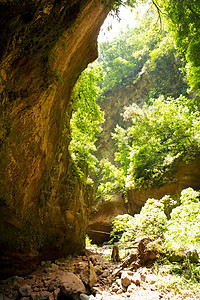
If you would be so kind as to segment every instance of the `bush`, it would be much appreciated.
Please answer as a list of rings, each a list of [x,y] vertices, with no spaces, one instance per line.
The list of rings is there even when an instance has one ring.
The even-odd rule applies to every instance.
[[[123,234],[120,240],[122,243],[127,242],[132,242],[135,238],[140,237],[145,235],[154,236],[157,238],[162,239],[164,252],[180,251],[184,251],[185,254],[195,250],[199,251],[200,247],[200,201],[199,199],[200,193],[190,188],[182,190],[179,204],[178,206],[178,201],[174,201],[171,197],[167,195],[160,200],[152,199],[148,199],[144,206],[139,214],[134,215],[134,217],[126,214],[117,216],[114,221],[111,236],[116,237],[118,232],[122,232]]]
[[[199,197],[200,193],[195,191],[191,187],[182,191],[180,199],[181,203],[179,206],[172,210],[171,217],[167,224],[168,229],[165,234],[165,244],[167,249],[172,250],[184,250],[186,251],[196,249],[199,251],[200,247],[200,204]]]

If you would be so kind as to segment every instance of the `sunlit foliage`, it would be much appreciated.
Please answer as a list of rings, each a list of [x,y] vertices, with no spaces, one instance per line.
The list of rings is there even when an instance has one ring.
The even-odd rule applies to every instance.
[[[71,135],[72,139],[69,148],[72,156],[75,162],[80,165],[88,165],[90,170],[95,171],[95,167],[97,160],[94,154],[96,150],[95,143],[101,131],[101,125],[104,121],[103,113],[100,108],[96,103],[96,99],[101,93],[100,89],[97,85],[97,82],[101,80],[103,75],[100,66],[95,64],[91,64],[81,75],[73,91],[72,99],[73,101],[73,113],[70,125],[71,127]]]
[[[184,66],[180,57],[176,56],[177,51],[175,47],[172,35],[163,28],[161,29],[159,24],[157,21],[157,16],[154,10],[150,10],[140,22],[137,26],[121,31],[119,35],[111,41],[107,41],[101,44],[100,43],[100,48],[98,61],[102,66],[104,73],[104,80],[101,84],[101,87],[104,93],[110,90],[115,89],[120,86],[130,86],[136,82],[144,72],[148,73],[149,77],[152,82],[152,88],[150,92],[150,96],[157,97],[162,94],[169,96],[177,97],[181,94],[186,95],[188,86],[184,80],[183,81],[184,75],[181,70]]]
[[[200,114],[193,103],[182,96],[176,99],[170,98],[166,99],[162,96],[157,99],[152,99],[152,103],[150,106],[144,105],[142,109],[138,108],[136,105],[126,108],[125,115],[126,118],[130,117],[132,120],[132,126],[125,130],[118,127],[112,137],[117,141],[118,151],[116,154],[116,160],[120,162],[122,167],[126,172],[127,187],[134,186],[146,186],[154,184],[160,184],[169,179],[169,173],[177,160],[185,161],[193,159],[200,151]],[[125,147],[121,147],[123,141]]]
[[[187,188],[181,192],[181,196],[177,201],[166,195],[161,200],[153,199],[148,199],[140,213],[133,216],[127,215],[119,215],[114,219],[111,235],[114,239],[118,238],[121,245],[125,245],[125,247],[133,245],[136,239],[147,235],[152,238],[153,242],[151,244],[152,249],[160,254],[160,259],[161,263],[157,262],[158,272],[161,274],[166,275],[170,273],[178,276],[177,278],[180,282],[175,286],[171,286],[170,289],[178,288],[187,282],[190,284],[190,289],[198,291],[200,287],[200,269],[198,264],[200,257],[200,193],[191,188]],[[172,256],[177,262],[170,263]],[[166,215],[166,211],[171,213]]]

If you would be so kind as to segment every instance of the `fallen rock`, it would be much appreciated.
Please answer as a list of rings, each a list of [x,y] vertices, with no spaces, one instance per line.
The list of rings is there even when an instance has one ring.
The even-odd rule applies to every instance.
[[[135,285],[139,286],[141,283],[141,277],[139,273],[135,273],[132,277],[132,281]]]
[[[85,285],[89,285],[89,276],[90,278],[89,268],[88,261],[82,261],[80,262],[76,265],[75,272],[76,270],[76,272],[80,277],[82,281]]]
[[[49,292],[53,292],[55,289],[56,291],[57,285],[56,281],[52,280],[49,284],[48,289]]]
[[[122,272],[121,278],[121,282],[122,286],[127,287],[131,284],[132,278],[128,273],[129,272]]]
[[[112,287],[112,292],[117,292],[119,290],[119,286],[117,284],[113,284]]]
[[[29,297],[31,295],[31,291],[32,291],[30,286],[26,284],[22,286],[19,288],[19,295],[22,297]]]
[[[89,261],[89,286],[92,287],[93,287],[96,282],[97,282],[97,276],[93,265],[91,261]]]
[[[66,273],[62,275],[60,279],[60,289],[62,294],[66,297],[72,297],[70,298],[76,300],[80,299],[79,295],[82,294],[87,294],[87,293],[86,289],[82,281],[74,274],[70,272],[64,272]]]
[[[128,286],[127,291],[129,293],[133,292],[137,289],[135,284],[133,283],[132,283]]]

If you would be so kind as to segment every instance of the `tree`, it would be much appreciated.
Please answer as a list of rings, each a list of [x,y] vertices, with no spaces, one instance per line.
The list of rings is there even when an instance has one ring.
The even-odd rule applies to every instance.
[[[73,91],[72,97],[73,105],[73,113],[72,118],[70,123],[71,129],[71,135],[72,139],[69,148],[72,156],[75,162],[80,165],[83,164],[87,164],[91,171],[95,171],[95,165],[97,160],[93,153],[96,151],[95,143],[101,130],[100,124],[104,122],[103,112],[101,111],[99,106],[96,103],[96,99],[101,93],[100,89],[97,85],[97,82],[101,80],[103,75],[100,66],[96,64],[90,64],[88,68],[82,73]]]
[[[190,160],[200,153],[200,114],[197,110],[192,101],[182,96],[177,99],[169,98],[166,99],[162,96],[157,99],[152,99],[152,103],[150,106],[146,105],[141,109],[135,105],[126,108],[125,113],[125,119],[132,118],[132,125],[125,131],[121,130],[117,127],[113,136],[117,142],[118,151],[115,155],[117,160],[119,160],[123,169],[127,170],[126,175],[126,183],[127,187],[150,186],[154,184],[160,184],[167,180],[174,164],[178,160]],[[122,148],[122,131],[123,133],[123,141],[128,141],[128,146]],[[129,166],[126,165],[129,160]]]

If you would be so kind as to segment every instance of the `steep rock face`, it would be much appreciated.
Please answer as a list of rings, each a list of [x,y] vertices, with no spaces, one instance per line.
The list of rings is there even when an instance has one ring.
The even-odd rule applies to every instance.
[[[141,188],[142,189],[129,190],[127,195],[128,199],[128,210],[131,215],[138,213],[149,197],[150,198],[160,199],[166,195],[170,195],[175,198],[179,198],[181,191],[186,188],[191,187],[196,190],[200,190],[200,158],[196,158],[188,163],[180,162],[177,166],[176,171],[174,175],[172,180],[165,184],[151,188],[147,189]]]
[[[99,159],[108,158],[110,162],[114,163],[114,152],[116,151],[114,142],[110,134],[115,131],[114,130],[117,124],[122,127],[128,124],[124,124],[123,118],[121,115],[124,111],[124,106],[130,106],[133,102],[140,106],[141,106],[147,101],[149,92],[152,87],[152,83],[150,77],[149,79],[148,74],[143,73],[139,78],[136,83],[128,87],[124,86],[119,87],[115,90],[108,92],[105,96],[103,102],[98,103],[104,112],[105,120],[104,124],[102,126],[103,130],[98,141],[98,148],[97,155]]]
[[[98,1],[83,0],[59,1],[55,0],[47,1],[24,1],[0,1],[0,57],[1,61],[0,74],[0,212],[1,216],[0,233],[1,248],[0,253],[2,272],[13,273],[16,269],[28,272],[32,262],[36,262],[43,257],[55,257],[65,254],[80,251],[84,246],[84,237],[87,225],[91,194],[91,189],[77,175],[69,156],[68,147],[70,138],[69,131],[69,122],[71,114],[70,94],[76,80],[83,69],[93,60],[97,57],[97,46],[96,41],[99,30],[108,12],[107,8]]]

